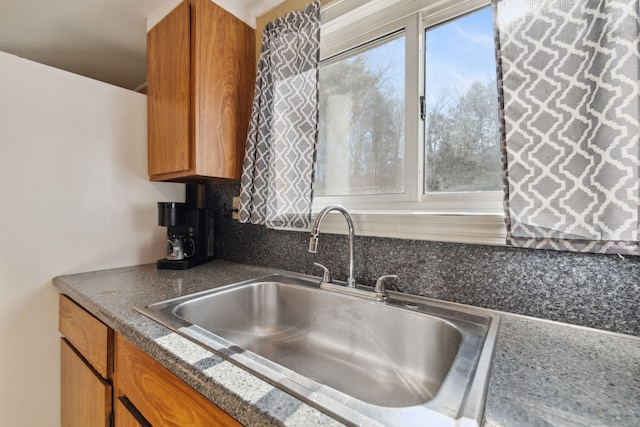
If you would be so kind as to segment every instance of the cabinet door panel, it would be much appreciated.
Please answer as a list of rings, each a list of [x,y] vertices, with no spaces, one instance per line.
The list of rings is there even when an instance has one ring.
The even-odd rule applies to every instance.
[[[148,422],[155,426],[162,425],[188,427],[241,426],[236,421],[157,362],[120,335],[116,335],[116,355],[115,368],[118,394],[124,394]]]
[[[240,179],[254,86],[255,52],[249,48],[255,46],[255,33],[253,29],[219,6],[209,0],[192,0],[192,65],[194,116],[195,123],[196,165],[197,174],[228,179]]]
[[[147,92],[148,114],[148,174],[152,175],[189,171],[191,163],[190,92],[190,2],[183,2],[147,33]]]
[[[65,339],[61,339],[61,427],[109,426],[112,409],[111,400],[112,388],[110,384],[95,373],[76,352]]]

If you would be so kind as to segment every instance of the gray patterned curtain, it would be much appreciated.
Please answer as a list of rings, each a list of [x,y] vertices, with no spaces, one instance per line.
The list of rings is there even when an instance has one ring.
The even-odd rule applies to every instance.
[[[302,11],[292,12],[265,27],[262,41],[253,106],[242,175],[239,214],[240,222],[265,225],[271,227],[310,228],[310,222],[315,151],[318,123],[318,71],[320,27],[320,0],[315,0]]]
[[[525,247],[604,253],[640,254],[640,187],[639,133],[640,25],[638,0],[494,0],[496,35],[502,114],[502,138],[505,185],[505,207],[509,244]]]

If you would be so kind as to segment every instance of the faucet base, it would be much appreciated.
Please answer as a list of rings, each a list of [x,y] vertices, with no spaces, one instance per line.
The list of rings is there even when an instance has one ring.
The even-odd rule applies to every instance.
[[[323,289],[345,294],[382,302],[387,298],[383,295],[375,292],[337,284],[325,282],[320,282],[320,288]]]

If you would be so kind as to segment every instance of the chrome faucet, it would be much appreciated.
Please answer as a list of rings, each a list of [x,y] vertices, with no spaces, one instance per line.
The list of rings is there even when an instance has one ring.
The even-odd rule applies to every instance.
[[[311,236],[308,249],[310,253],[317,253],[317,248],[320,230],[319,229],[320,224],[327,213],[331,211],[336,210],[343,214],[348,224],[349,236],[349,276],[347,280],[347,286],[353,288],[355,287],[354,269],[354,230],[352,217],[345,208],[339,205],[333,204],[327,206],[318,214],[311,231]]]

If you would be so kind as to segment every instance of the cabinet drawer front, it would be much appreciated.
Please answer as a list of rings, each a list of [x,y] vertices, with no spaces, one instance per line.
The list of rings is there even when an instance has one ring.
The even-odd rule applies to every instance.
[[[98,376],[94,372],[76,352],[65,339],[61,339],[61,423],[62,427],[109,426],[112,409],[111,403],[112,387],[108,382]]]
[[[108,327],[64,295],[60,295],[59,302],[59,330],[83,356],[103,378],[110,378],[112,354],[112,332]]]
[[[115,372],[118,395],[124,394],[143,416],[154,426],[179,426],[183,427],[240,426],[240,424],[153,359],[124,338],[116,334],[116,349]]]

